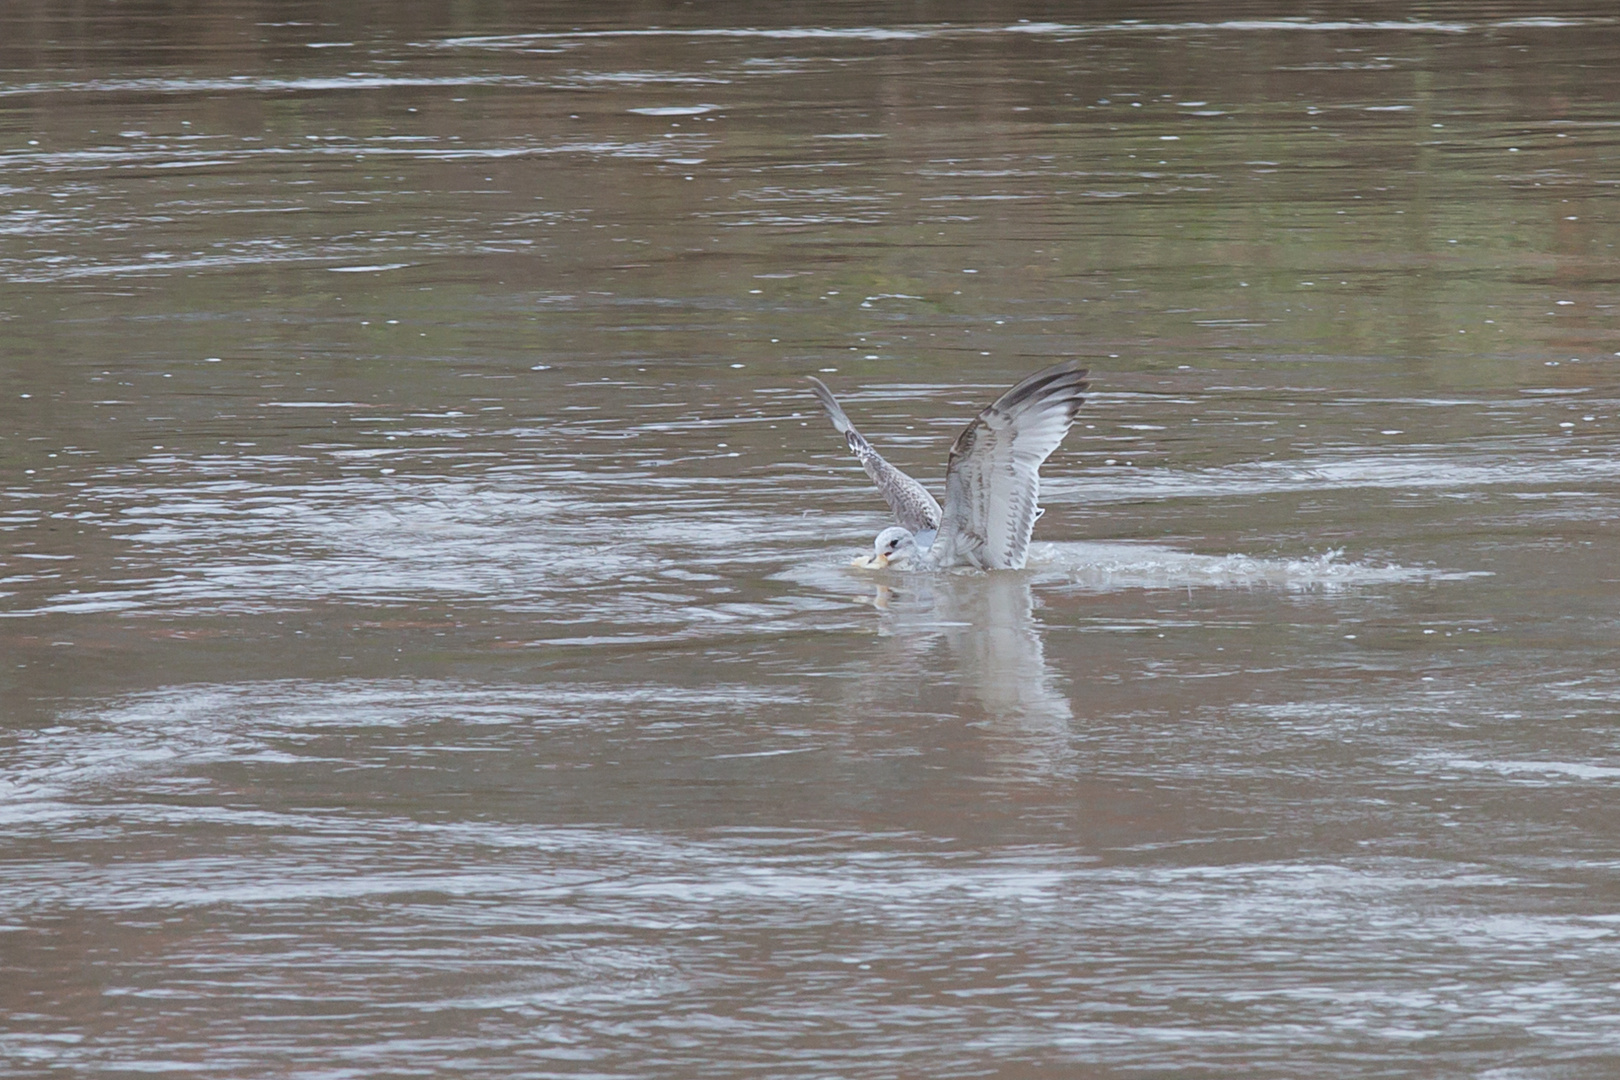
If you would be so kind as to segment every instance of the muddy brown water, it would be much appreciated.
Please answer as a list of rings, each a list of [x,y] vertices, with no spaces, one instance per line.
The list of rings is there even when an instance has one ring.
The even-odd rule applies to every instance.
[[[1353,18],[1246,6],[1035,7],[402,5],[402,10],[222,1],[204,6],[13,4],[0,11],[0,1063],[6,1076],[912,1076],[1589,1077],[1620,1071],[1619,563],[1620,295],[1620,25],[1609,5],[1357,5]],[[872,440],[937,490],[953,432],[1002,385],[1071,354],[1090,364],[1097,390],[1046,475],[1036,557],[1022,574],[869,576],[847,567],[887,520],[800,378],[819,372]]]

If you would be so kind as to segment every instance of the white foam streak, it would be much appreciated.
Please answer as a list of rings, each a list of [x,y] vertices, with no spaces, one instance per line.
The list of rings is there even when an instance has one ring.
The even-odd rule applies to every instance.
[[[1285,461],[1263,461],[1203,470],[1154,469],[1123,475],[1042,477],[1043,494],[1066,501],[1091,503],[1158,498],[1212,498],[1333,489],[1380,488],[1410,490],[1464,490],[1483,487],[1542,487],[1614,482],[1620,475],[1620,457],[1596,454],[1574,457],[1531,450],[1474,452],[1454,448],[1444,453],[1421,451],[1402,453],[1357,452],[1338,458],[1320,455]]]
[[[1262,558],[1241,554],[1201,555],[1156,545],[1112,543],[1057,543],[1034,546],[1030,568],[1041,577],[1060,571],[1068,582],[1088,591],[1113,591],[1123,589],[1244,588],[1270,588],[1293,592],[1330,592],[1348,588],[1416,582],[1422,580],[1463,580],[1478,573],[1368,563],[1342,559],[1342,552],[1334,551],[1301,558]]]
[[[65,93],[82,94],[151,94],[288,93],[388,89],[420,87],[464,87],[494,85],[532,85],[531,81],[521,77],[505,75],[430,77],[360,74],[337,76],[282,79],[258,77],[211,78],[142,78],[39,82],[13,85],[0,84],[0,97],[41,95]]]
[[[1162,22],[1139,20],[1091,23],[1028,22],[997,26],[973,26],[948,24],[878,27],[693,28],[618,29],[593,31],[566,31],[452,38],[423,43],[430,47],[474,49],[521,49],[537,43],[646,38],[722,38],[791,41],[850,41],[871,42],[912,41],[953,37],[1012,35],[1067,38],[1079,36],[1196,33],[1245,34],[1283,32],[1369,32],[1458,35],[1508,29],[1570,29],[1615,25],[1618,19],[1599,17],[1551,17],[1490,20],[1360,19],[1320,19],[1292,18]]]

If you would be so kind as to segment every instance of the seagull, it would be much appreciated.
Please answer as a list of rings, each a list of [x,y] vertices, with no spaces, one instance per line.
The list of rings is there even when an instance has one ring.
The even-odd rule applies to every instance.
[[[1005,392],[961,431],[949,450],[943,508],[921,484],[886,461],[855,429],[829,389],[815,376],[806,376],[825,411],[892,510],[899,525],[881,531],[874,542],[874,555],[855,560],[854,565],[873,570],[893,565],[927,569],[970,567],[985,569],[1023,569],[1035,520],[1045,511],[1037,505],[1040,466],[1062,442],[1084,400],[1088,371],[1072,359],[1032,374]]]

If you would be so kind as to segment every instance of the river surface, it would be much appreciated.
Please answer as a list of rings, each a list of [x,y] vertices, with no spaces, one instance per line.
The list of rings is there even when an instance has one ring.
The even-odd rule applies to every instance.
[[[1249,5],[880,5],[13,4],[0,8],[0,1065],[5,1077],[1461,1077],[1512,1080],[1620,1075],[1620,200],[1620,25],[1610,4],[1355,5],[1352,19]],[[801,378],[819,373],[874,443],[941,493],[946,447],[972,414],[1023,373],[1073,355],[1089,364],[1095,392],[1045,474],[1035,556],[1024,573],[873,576],[848,567],[889,519]]]

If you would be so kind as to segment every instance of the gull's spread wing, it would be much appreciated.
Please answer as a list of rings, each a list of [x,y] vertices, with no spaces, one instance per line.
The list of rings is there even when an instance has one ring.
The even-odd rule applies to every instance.
[[[960,433],[950,451],[944,512],[939,532],[928,558],[938,566],[972,566],[988,569],[1021,569],[1024,565],[1034,522],[1038,515],[1039,467],[1062,442],[1083,400],[1088,372],[1071,360],[1028,376],[1001,396]]]
[[[914,533],[938,528],[941,520],[941,507],[921,484],[887,462],[852,425],[832,394],[824,384],[813,376],[807,376],[820,402],[837,430],[844,435],[849,446],[894,513],[897,521],[901,526]]]

